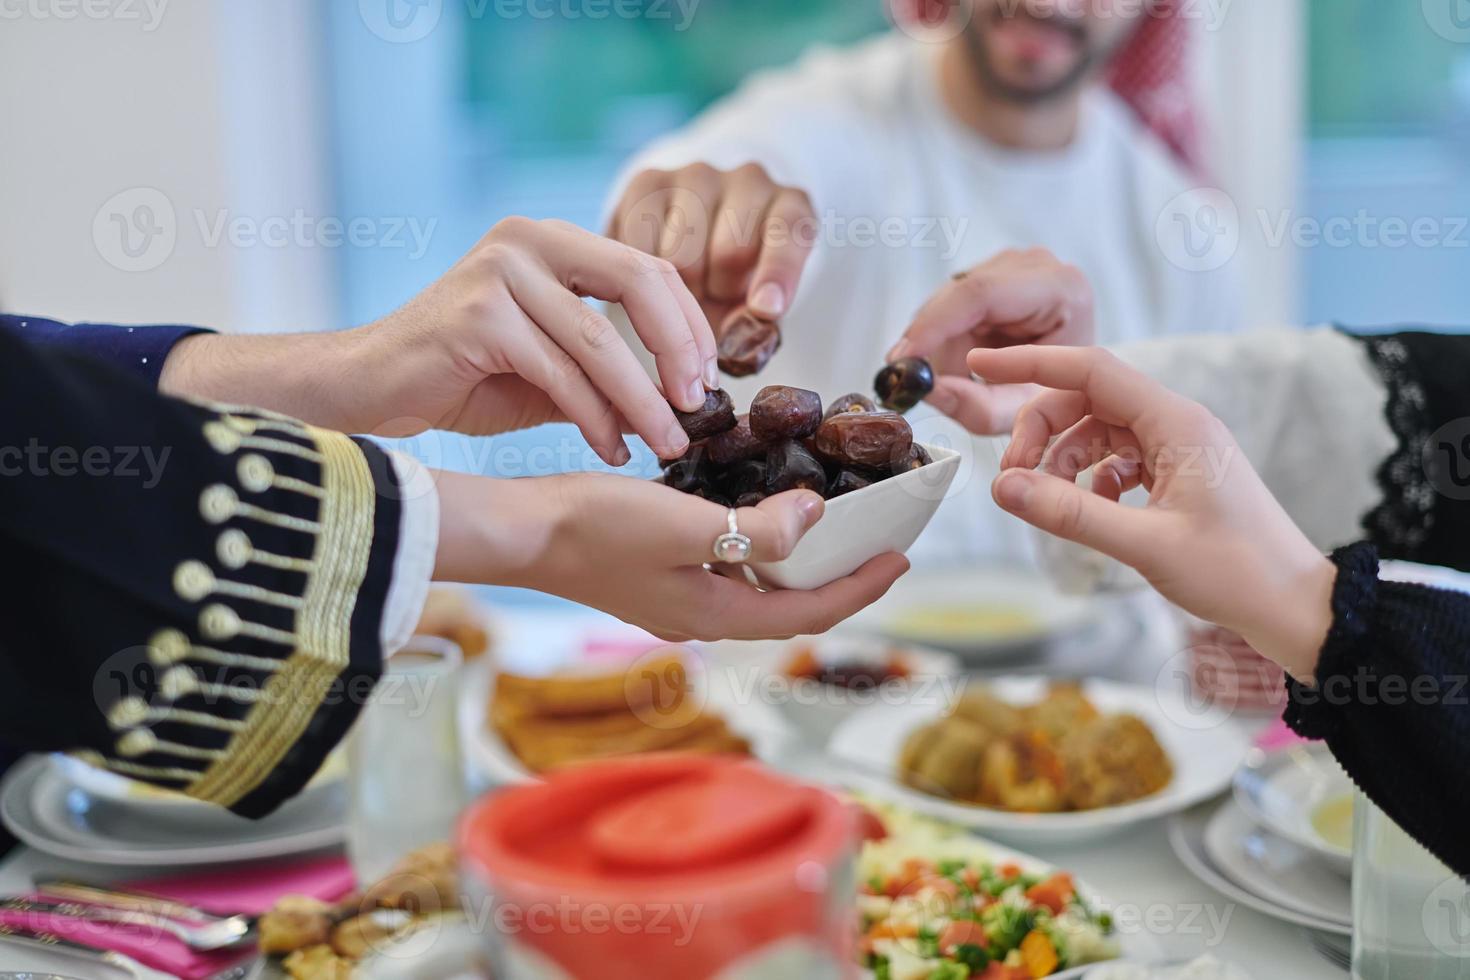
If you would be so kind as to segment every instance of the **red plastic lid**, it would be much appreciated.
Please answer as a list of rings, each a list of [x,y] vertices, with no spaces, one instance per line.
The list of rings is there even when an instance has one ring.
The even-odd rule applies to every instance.
[[[754,768],[740,767],[721,770],[702,778],[687,779],[633,797],[601,812],[589,822],[587,840],[594,854],[611,863],[635,868],[660,869],[690,868],[765,852],[786,839],[810,817],[814,798],[802,788],[774,780]]]
[[[654,755],[576,767],[553,774],[543,784],[521,787],[487,797],[471,809],[461,826],[461,850],[501,886],[547,886],[577,892],[607,888],[626,894],[638,888],[716,890],[753,878],[788,878],[804,861],[815,860],[825,865],[846,853],[853,843],[851,815],[840,801],[822,790],[789,781],[746,760],[682,755]]]

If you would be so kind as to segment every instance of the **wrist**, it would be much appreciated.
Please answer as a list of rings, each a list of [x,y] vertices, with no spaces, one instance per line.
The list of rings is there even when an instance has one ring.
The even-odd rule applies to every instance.
[[[1278,598],[1265,621],[1241,631],[1246,640],[1259,652],[1284,668],[1290,675],[1303,684],[1313,685],[1319,657],[1333,622],[1332,598],[1338,575],[1337,566],[1325,556],[1315,553],[1313,559],[1304,562],[1285,579],[1276,593]]]
[[[291,338],[298,342],[294,350],[282,351],[280,370],[294,381],[301,405],[288,413],[319,426],[345,432],[389,436],[408,433],[381,432],[381,391],[368,380],[376,378],[373,339],[368,326],[351,329],[301,335]]]
[[[199,361],[208,346],[221,338],[219,334],[203,333],[181,338],[170,350],[165,360],[159,376],[158,389],[161,394],[177,397],[189,397],[198,386]]]
[[[499,479],[439,471],[434,473],[440,501],[439,543],[434,572],[434,580],[538,589],[555,577],[545,573],[571,510],[564,504],[563,479]]]

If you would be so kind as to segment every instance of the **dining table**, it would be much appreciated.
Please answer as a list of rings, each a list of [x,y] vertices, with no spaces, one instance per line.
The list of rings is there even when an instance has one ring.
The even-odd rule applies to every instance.
[[[1316,951],[1306,931],[1236,903],[1195,878],[1173,853],[1168,837],[1168,817],[1144,822],[1104,838],[1065,844],[1024,844],[1025,851],[1070,872],[1108,899],[1119,929],[1146,932],[1164,961],[1187,960],[1207,954],[1233,965],[1255,980],[1340,980],[1349,973]],[[538,651],[537,658],[566,656],[589,630],[617,625],[597,612],[529,601],[522,605],[497,605],[494,622],[497,646],[502,651]],[[1119,655],[1087,666],[1088,673],[1124,682],[1149,683],[1182,643],[1178,622],[1168,608],[1150,599],[1135,604],[1138,626]],[[138,869],[115,868],[57,859],[21,845],[0,861],[0,895],[25,894],[36,875],[61,875],[105,882],[139,878]],[[75,961],[20,949],[0,941],[0,968],[46,970],[90,980],[92,975],[76,972]],[[1077,668],[1064,657],[1053,661],[1063,673]]]

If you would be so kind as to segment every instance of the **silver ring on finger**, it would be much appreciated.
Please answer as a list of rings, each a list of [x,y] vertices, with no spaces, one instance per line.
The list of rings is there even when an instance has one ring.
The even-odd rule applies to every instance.
[[[727,531],[719,535],[714,541],[712,551],[717,562],[739,564],[748,561],[753,551],[751,539],[739,531],[737,520],[737,511],[731,507],[727,513]]]

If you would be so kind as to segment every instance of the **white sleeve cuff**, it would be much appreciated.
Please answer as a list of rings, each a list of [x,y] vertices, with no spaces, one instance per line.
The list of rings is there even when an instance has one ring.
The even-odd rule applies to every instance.
[[[403,453],[393,451],[388,453],[399,483],[402,504],[399,533],[399,545],[394,560],[390,585],[380,626],[380,638],[385,658],[407,644],[422,615],[436,561],[439,525],[439,500],[437,488],[428,470],[418,461]]]

